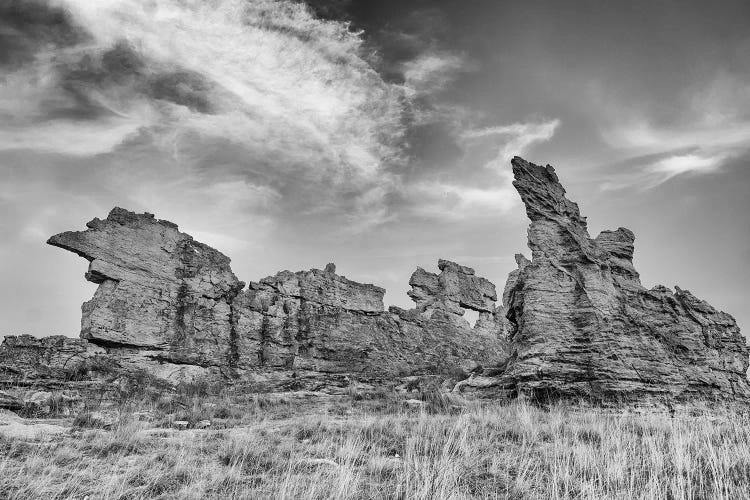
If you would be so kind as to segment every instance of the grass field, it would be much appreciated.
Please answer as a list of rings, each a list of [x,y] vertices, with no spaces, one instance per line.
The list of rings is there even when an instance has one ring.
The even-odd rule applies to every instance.
[[[139,422],[125,412],[111,430],[85,428],[85,417],[56,436],[14,437],[0,432],[0,497],[15,499],[126,499],[159,498],[190,499],[264,498],[443,499],[497,498],[676,499],[750,499],[750,420],[735,416],[708,417],[606,412],[569,405],[543,409],[522,403],[492,404],[414,404],[415,408],[397,402],[357,401],[350,399],[312,406],[291,400],[262,401],[231,409],[211,407],[225,419],[214,418],[215,424],[226,428],[174,430],[165,421]],[[192,411],[205,412],[201,402],[196,400]]]

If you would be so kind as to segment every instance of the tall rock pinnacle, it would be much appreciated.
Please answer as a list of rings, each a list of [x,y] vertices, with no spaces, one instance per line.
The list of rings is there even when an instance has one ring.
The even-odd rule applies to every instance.
[[[490,395],[496,392],[524,393],[537,398],[576,397],[638,401],[665,399],[671,401],[706,400],[748,400],[750,393],[746,372],[748,368],[748,347],[733,318],[678,288],[673,292],[665,287],[643,288],[633,264],[634,234],[626,228],[603,232],[594,239],[589,237],[585,217],[581,216],[577,204],[569,200],[553,168],[536,165],[517,157],[512,160],[514,185],[520,194],[531,222],[528,233],[528,243],[532,253],[531,263],[522,257],[518,259],[519,269],[511,273],[504,294],[505,307],[510,325],[511,357],[498,374],[496,369],[491,377],[479,377],[464,385],[463,390],[475,389]]]

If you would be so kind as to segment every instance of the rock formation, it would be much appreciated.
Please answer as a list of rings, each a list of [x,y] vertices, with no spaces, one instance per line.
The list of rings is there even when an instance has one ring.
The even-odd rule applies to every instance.
[[[87,231],[61,233],[48,239],[49,244],[71,251],[87,259],[89,263],[86,279],[99,285],[94,297],[82,306],[81,337],[99,346],[117,348],[121,364],[147,369],[162,378],[180,379],[228,369],[235,363],[227,346],[233,342],[232,303],[244,286],[231,271],[228,257],[180,232],[175,224],[155,219],[152,214],[136,214],[116,207],[105,220],[95,219],[87,223]]]
[[[664,287],[644,288],[633,265],[634,235],[627,229],[604,231],[594,239],[589,236],[585,217],[581,216],[577,204],[568,200],[553,168],[534,165],[517,157],[512,160],[515,186],[521,196],[531,223],[528,232],[528,243],[532,253],[531,261],[517,255],[518,268],[509,277],[503,296],[509,326],[508,337],[511,355],[508,361],[460,385],[459,390],[477,392],[486,396],[501,394],[524,394],[537,398],[584,396],[588,398],[639,401],[747,400],[750,394],[746,373],[748,368],[748,347],[733,318],[677,287],[674,292]]]
[[[314,388],[333,383],[345,384],[347,379],[379,383],[398,380],[402,376],[434,374],[461,376],[465,366],[493,364],[505,358],[502,328],[493,323],[495,317],[492,302],[483,307],[493,311],[490,322],[492,327],[477,325],[473,328],[462,318],[463,308],[456,305],[448,312],[441,301],[428,311],[419,308],[409,311],[393,307],[385,312],[383,304],[384,289],[371,285],[357,283],[335,274],[335,266],[329,264],[326,269],[293,273],[285,271],[250,285],[236,300],[239,368],[244,371],[244,378],[265,384],[270,370],[277,382],[285,386]],[[460,287],[467,296],[472,294],[471,286],[482,286],[494,292],[494,286],[484,279],[473,276],[474,270],[441,260],[440,265],[455,268],[454,276],[464,278],[453,287]],[[421,292],[425,300],[443,300],[446,287],[438,284],[433,290]],[[426,273],[418,268],[411,281],[414,288],[415,277]]]
[[[407,294],[415,301],[418,311],[424,316],[430,318],[443,318],[460,326],[465,326],[466,321],[463,317],[466,308],[479,312],[479,316],[477,324],[478,328],[485,328],[502,330],[502,309],[496,309],[497,294],[494,285],[485,278],[475,276],[473,269],[445,260],[440,259],[438,264],[441,274],[430,273],[420,268],[413,274],[409,282],[413,289]]]
[[[441,259],[439,276],[418,268],[411,281],[417,308],[409,311],[396,308],[384,311],[384,288],[357,283],[337,274],[334,266],[294,273],[285,271],[245,286],[231,271],[229,258],[183,233],[173,223],[115,208],[106,219],[89,221],[86,231],[61,233],[49,239],[48,243],[75,253],[90,261],[85,278],[99,285],[92,299],[82,305],[81,339],[8,337],[0,349],[0,386],[36,386],[45,388],[64,387],[73,372],[86,375],[90,358],[103,359],[88,377],[95,381],[103,364],[123,378],[141,373],[168,383],[206,381],[239,384],[248,391],[339,390],[353,383],[393,384],[410,375],[460,379],[482,366],[494,365],[506,358],[501,309],[494,306],[497,299],[494,285],[467,267]],[[482,317],[473,328],[462,316],[466,308],[479,311]]]
[[[461,380],[454,390],[486,397],[524,395],[539,399],[570,397],[623,401],[749,401],[748,348],[733,318],[680,289],[644,288],[633,265],[634,234],[625,228],[603,232],[592,240],[576,203],[569,200],[552,167],[534,165],[517,157],[512,160],[515,184],[531,221],[527,237],[533,258],[516,255],[517,269],[510,273],[499,305],[495,286],[470,268],[445,260],[438,261],[439,275],[418,268],[409,281],[415,309],[384,308],[382,287],[354,282],[336,273],[335,266],[298,272],[284,271],[245,286],[232,272],[229,258],[178,230],[176,224],[115,207],[105,220],[93,219],[85,231],[61,233],[48,242],[88,259],[87,279],[99,285],[94,297],[82,306],[81,339],[6,337],[0,352],[0,407],[45,406],[53,390],[78,403],[113,392],[117,386],[145,374],[160,383],[217,382],[253,392],[299,390],[341,392],[352,384],[393,385],[413,377],[435,377],[438,381]],[[467,308],[480,314],[474,327],[463,318]]]
[[[47,414],[55,407],[55,413],[73,412],[82,408],[88,400],[104,401],[116,399],[119,386],[113,383],[117,377],[96,377],[93,373],[98,371],[99,375],[112,374],[112,368],[105,349],[82,339],[76,339],[58,335],[44,338],[37,338],[27,335],[17,336],[6,336],[0,348],[0,389],[5,389],[5,398],[0,392],[0,407],[16,410],[23,409],[30,414]]]
[[[5,379],[15,379],[16,384],[21,384],[30,382],[48,389],[56,388],[67,381],[74,380],[84,372],[100,357],[106,355],[105,349],[90,343],[85,340],[66,337],[61,335],[42,338],[38,338],[27,335],[20,336],[6,336],[2,346],[3,356],[0,360],[0,371]]]

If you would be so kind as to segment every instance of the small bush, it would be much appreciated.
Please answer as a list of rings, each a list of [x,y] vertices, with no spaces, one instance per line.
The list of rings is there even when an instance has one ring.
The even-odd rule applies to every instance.
[[[220,463],[228,467],[237,468],[241,469],[244,474],[262,474],[270,472],[280,467],[283,463],[283,456],[279,456],[270,450],[263,447],[261,443],[250,440],[237,439],[233,439],[220,448],[218,455],[218,459]]]
[[[75,428],[89,429],[92,428],[101,428],[101,422],[93,417],[92,412],[84,412],[75,416],[75,417],[71,425]]]

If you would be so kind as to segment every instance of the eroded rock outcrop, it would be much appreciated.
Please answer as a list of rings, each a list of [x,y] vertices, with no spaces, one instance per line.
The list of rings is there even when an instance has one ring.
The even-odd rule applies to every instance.
[[[412,278],[412,293],[418,308],[409,311],[396,308],[384,311],[384,288],[358,283],[337,274],[333,263],[320,270],[293,272],[285,271],[246,286],[233,275],[228,257],[181,232],[175,224],[115,207],[106,219],[89,221],[85,231],[63,233],[50,238],[49,244],[74,252],[90,261],[85,278],[99,285],[94,297],[82,306],[81,340],[10,338],[0,348],[0,360],[31,385],[36,380],[67,380],[67,371],[95,354],[122,375],[142,373],[173,383],[203,380],[236,383],[251,391],[330,390],[356,383],[397,383],[400,378],[425,375],[460,378],[482,366],[494,365],[506,357],[502,308],[496,310],[496,287],[471,269],[449,261],[439,261],[440,276],[419,269]],[[480,311],[481,317],[474,328],[462,317],[466,308]],[[56,373],[60,361],[70,353],[71,365]]]
[[[118,388],[111,383],[116,377],[110,377],[113,368],[105,349],[82,339],[76,339],[58,335],[42,338],[23,335],[19,336],[6,336],[0,347],[0,387],[6,391],[5,395],[0,394],[0,407],[15,410],[25,409],[28,414],[48,414],[54,405],[56,413],[69,413],[81,408],[89,401],[96,400],[100,401],[114,399]]]
[[[415,301],[417,310],[426,318],[442,318],[462,326],[466,326],[466,321],[463,317],[466,309],[470,309],[479,313],[478,325],[482,328],[497,328],[496,318],[502,318],[502,311],[496,310],[497,295],[494,284],[484,278],[476,276],[474,269],[441,259],[438,264],[440,274],[430,273],[419,267],[412,276],[409,282],[413,289],[407,294]]]
[[[502,327],[472,326],[460,317],[464,310],[456,304],[449,313],[433,314],[438,305],[428,312],[422,307],[408,311],[394,307],[384,312],[383,297],[386,290],[373,285],[357,283],[335,274],[335,266],[330,264],[324,269],[292,273],[287,271],[249,284],[248,289],[238,296],[235,307],[237,312],[238,356],[243,379],[262,387],[318,389],[328,385],[346,385],[351,379],[378,384],[397,381],[400,377],[420,375],[466,376],[465,368],[495,363],[506,356]],[[443,301],[446,287],[438,285],[429,291],[421,290],[423,301]],[[491,318],[488,322],[495,326],[494,306],[489,302],[485,307]],[[494,290],[494,286],[482,278],[474,277],[476,283]],[[440,266],[462,267],[447,261],[440,261]],[[471,283],[464,283],[464,291],[468,296]],[[414,275],[426,272],[420,269]]]
[[[510,274],[504,293],[504,302],[507,312],[511,356],[507,362],[461,385],[460,390],[478,392],[483,395],[526,394],[537,398],[583,396],[596,399],[685,401],[726,399],[746,401],[750,395],[746,374],[748,367],[748,347],[733,318],[677,287],[674,292],[665,287],[643,288],[633,264],[634,234],[626,228],[603,232],[593,240],[588,234],[586,220],[580,213],[577,204],[568,200],[553,168],[535,165],[516,157],[512,162],[516,188],[520,194],[531,222],[527,235],[533,259],[517,256],[518,269]]]
[[[32,382],[44,385],[48,388],[53,388],[63,381],[75,379],[84,372],[101,356],[107,355],[105,349],[90,343],[85,340],[71,338],[59,335],[42,338],[38,338],[28,335],[6,336],[0,348],[0,372],[4,378],[11,379],[15,378],[18,384]]]
[[[232,302],[244,286],[231,271],[229,258],[211,247],[195,241],[191,236],[180,232],[175,224],[156,219],[150,214],[137,214],[115,207],[105,220],[95,219],[88,223],[86,231],[61,233],[48,239],[49,244],[71,251],[87,259],[90,265],[85,278],[99,285],[94,297],[83,305],[81,337],[96,345],[119,349],[121,364],[142,368],[147,367],[165,378],[194,377],[230,370],[234,363],[229,347],[232,342]]]
[[[82,306],[81,339],[7,337],[0,349],[0,407],[51,405],[54,390],[75,403],[106,396],[144,373],[161,383],[208,381],[256,392],[296,390],[339,392],[353,385],[394,385],[418,377],[432,377],[447,384],[462,379],[454,390],[486,397],[528,395],[537,399],[571,397],[634,402],[684,402],[728,400],[748,403],[748,347],[733,318],[678,287],[673,291],[662,286],[646,289],[633,265],[634,234],[626,228],[603,232],[592,239],[577,204],[569,200],[554,170],[515,158],[512,162],[516,186],[531,222],[527,235],[532,259],[516,254],[517,267],[507,279],[499,305],[496,287],[469,267],[440,259],[438,274],[418,268],[409,281],[415,309],[384,308],[382,287],[354,282],[336,273],[335,266],[296,272],[284,271],[245,286],[232,272],[228,257],[180,232],[175,224],[115,207],[105,220],[93,219],[85,231],[61,233],[48,242],[88,259],[87,279],[99,285],[94,297]],[[468,309],[480,315],[474,327],[463,317]]]

